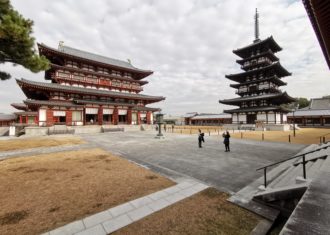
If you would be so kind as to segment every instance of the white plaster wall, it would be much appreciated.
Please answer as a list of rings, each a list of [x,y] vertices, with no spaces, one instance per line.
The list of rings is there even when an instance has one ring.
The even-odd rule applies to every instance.
[[[281,123],[281,118],[280,114],[276,114],[276,123],[279,124]]]
[[[246,115],[244,114],[239,114],[238,118],[238,122],[241,122],[246,123],[247,122]]]
[[[257,120],[266,122],[266,114],[257,114]]]
[[[268,121],[269,123],[273,123],[275,121],[275,117],[274,113],[268,113]]]
[[[237,114],[233,114],[231,115],[232,119],[232,123],[239,123],[238,117]]]
[[[287,122],[287,115],[285,114],[283,114],[283,122]]]

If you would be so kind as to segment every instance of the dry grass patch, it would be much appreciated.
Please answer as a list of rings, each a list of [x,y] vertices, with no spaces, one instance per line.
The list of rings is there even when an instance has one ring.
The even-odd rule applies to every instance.
[[[173,185],[173,182],[161,176],[102,150],[98,149],[71,151],[21,158],[8,159],[0,162],[0,199],[1,203],[0,212],[0,234],[38,234],[58,227],[73,221],[154,192]]]
[[[302,144],[319,144],[320,142],[320,136],[323,135],[330,133],[330,129],[312,128],[301,128],[300,130],[296,130],[296,137],[293,137],[293,131],[264,131],[266,132],[259,131],[255,131],[243,132],[243,138],[246,139],[262,140],[262,134],[264,134],[264,141],[287,142],[288,144],[289,134],[291,137],[291,143]],[[234,133],[230,135],[235,138],[241,138],[241,133]],[[326,141],[330,141],[330,134],[326,136]]]
[[[63,145],[72,145],[86,143],[78,137],[70,136],[66,137],[60,136],[62,137],[43,137],[27,138],[23,139],[7,140],[1,140],[0,143],[0,151],[6,151],[19,150],[32,148],[43,147],[49,147]]]
[[[261,218],[258,216],[227,201],[228,195],[225,193],[220,192],[213,188],[209,188],[191,197],[149,216],[114,233],[115,234],[139,234],[148,235],[154,234],[175,235],[190,234],[207,235],[211,234],[236,235],[249,234],[257,224]]]

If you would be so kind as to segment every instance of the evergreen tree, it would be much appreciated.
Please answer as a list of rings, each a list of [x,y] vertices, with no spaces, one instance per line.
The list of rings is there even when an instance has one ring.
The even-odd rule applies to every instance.
[[[0,63],[9,62],[15,64],[13,65],[19,64],[33,72],[37,72],[49,69],[49,63],[47,59],[43,56],[40,57],[36,52],[34,45],[35,39],[31,36],[33,23],[30,19],[24,19],[11,5],[9,0],[0,0]],[[9,79],[12,76],[6,72],[0,71],[0,79],[3,80]]]

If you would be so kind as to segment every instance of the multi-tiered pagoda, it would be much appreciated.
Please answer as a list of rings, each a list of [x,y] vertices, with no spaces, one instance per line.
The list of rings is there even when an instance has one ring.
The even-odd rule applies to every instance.
[[[27,97],[23,104],[11,104],[16,108],[23,111],[15,113],[19,116],[20,123],[36,124],[40,126],[51,126],[55,124],[75,125],[132,124],[151,124],[153,120],[152,112],[158,111],[161,109],[146,107],[146,105],[166,99],[160,96],[151,96],[139,94],[143,90],[142,86],[148,83],[142,79],[152,74],[152,71],[139,69],[132,66],[130,62],[121,61],[83,51],[66,46],[60,43],[58,49],[52,48],[43,44],[38,44],[39,53],[45,56],[51,63],[50,69],[45,72],[45,79],[52,82],[39,82],[22,79],[16,81]]]
[[[225,110],[223,112],[232,114],[232,122],[236,124],[254,124],[258,121],[268,124],[281,124],[287,122],[286,114],[290,111],[282,107],[281,105],[296,101],[285,92],[283,92],[278,88],[287,84],[280,79],[283,77],[292,75],[280,64],[280,61],[274,54],[282,49],[271,36],[263,40],[259,40],[258,14],[256,11],[255,20],[255,39],[252,44],[242,48],[233,51],[233,53],[240,57],[236,62],[241,65],[243,72],[235,74],[226,75],[226,78],[238,83],[229,85],[237,89],[236,93],[241,97],[231,99],[219,100],[222,104],[239,106],[237,109]]]

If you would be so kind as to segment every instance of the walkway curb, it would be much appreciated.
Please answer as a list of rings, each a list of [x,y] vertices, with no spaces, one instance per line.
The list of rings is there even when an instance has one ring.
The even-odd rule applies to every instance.
[[[208,186],[199,182],[192,180],[186,180],[176,185],[151,194],[131,201],[87,217],[81,220],[78,220],[43,234],[48,235],[87,235],[91,234],[96,235],[105,235],[113,232],[160,210],[174,204],[199,192],[209,187]]]

